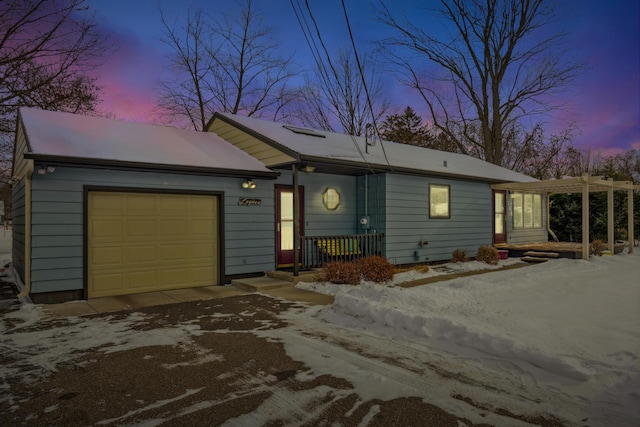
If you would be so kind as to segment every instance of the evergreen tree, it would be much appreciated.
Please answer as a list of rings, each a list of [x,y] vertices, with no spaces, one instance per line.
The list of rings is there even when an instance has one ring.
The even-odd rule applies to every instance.
[[[431,148],[433,139],[428,129],[422,123],[422,118],[408,105],[402,114],[396,114],[388,115],[380,127],[380,132],[383,139],[395,142]]]

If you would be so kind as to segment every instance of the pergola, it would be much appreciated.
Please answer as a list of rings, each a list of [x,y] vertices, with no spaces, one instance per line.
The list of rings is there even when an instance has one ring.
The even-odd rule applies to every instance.
[[[628,181],[615,181],[602,176],[591,176],[584,174],[579,177],[563,179],[528,182],[516,182],[497,184],[492,185],[492,189],[501,190],[518,191],[540,193],[548,195],[562,193],[582,193],[582,259],[589,259],[589,192],[607,192],[607,217],[608,227],[607,234],[608,248],[613,254],[614,248],[614,191],[627,191],[628,207],[628,219],[627,234],[629,238],[629,252],[633,252],[634,220],[633,190],[640,190],[640,186]]]

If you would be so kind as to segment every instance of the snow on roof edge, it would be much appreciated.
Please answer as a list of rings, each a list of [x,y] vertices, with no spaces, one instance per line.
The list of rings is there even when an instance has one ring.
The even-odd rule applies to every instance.
[[[388,141],[383,141],[372,148],[366,154],[362,154],[366,150],[364,137],[360,137],[313,129],[313,131],[324,136],[321,140],[315,136],[295,134],[280,123],[255,118],[216,112],[210,123],[218,118],[236,127],[243,127],[304,157],[315,157],[333,161],[346,161],[359,163],[363,165],[388,165],[389,169],[398,168],[408,169],[426,174],[435,174],[460,178],[473,179],[496,183],[515,182],[536,182],[536,178],[505,168],[465,154],[447,152]]]
[[[224,140],[215,133],[193,131],[155,124],[120,121],[99,117],[29,108],[20,108],[19,116],[31,154],[38,156],[56,156],[60,159],[85,159],[90,163],[118,162],[145,165],[163,165],[170,167],[209,169],[213,171],[227,170],[260,173],[268,176],[277,174],[255,158]]]

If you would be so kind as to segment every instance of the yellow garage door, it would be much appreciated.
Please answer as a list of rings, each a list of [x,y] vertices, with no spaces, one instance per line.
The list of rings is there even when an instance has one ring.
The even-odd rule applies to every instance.
[[[183,288],[219,284],[218,250],[218,196],[152,193],[105,192],[97,191],[88,193],[88,298]]]

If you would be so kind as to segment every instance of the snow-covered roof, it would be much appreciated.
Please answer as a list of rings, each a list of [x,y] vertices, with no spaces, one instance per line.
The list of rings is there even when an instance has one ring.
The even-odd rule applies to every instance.
[[[181,168],[215,172],[244,172],[249,171],[266,176],[275,176],[274,172],[268,169],[263,163],[234,146],[213,133],[191,131],[163,126],[119,121],[103,118],[29,108],[21,108],[20,115],[28,140],[29,150],[25,157],[74,161],[81,159],[88,164],[115,163],[146,165],[164,165]]]
[[[386,141],[378,141],[372,146],[367,146],[365,138],[330,132],[296,127],[268,121],[224,113],[216,113],[213,120],[219,118],[229,123],[238,125],[260,135],[285,149],[298,154],[301,160],[318,159],[337,162],[353,162],[389,170],[420,172],[426,174],[430,173],[444,176],[463,177],[495,182],[531,182],[537,179],[470,156]]]

